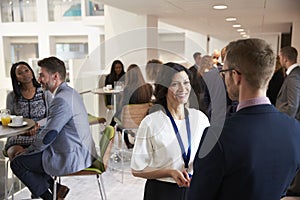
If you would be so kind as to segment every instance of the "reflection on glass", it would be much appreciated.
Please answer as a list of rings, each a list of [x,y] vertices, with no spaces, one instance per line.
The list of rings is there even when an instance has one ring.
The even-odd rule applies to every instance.
[[[36,0],[2,0],[0,1],[2,22],[28,22],[37,21],[36,18]]]

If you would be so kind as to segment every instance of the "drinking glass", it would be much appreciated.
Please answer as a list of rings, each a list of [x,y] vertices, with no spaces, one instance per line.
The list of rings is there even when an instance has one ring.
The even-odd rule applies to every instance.
[[[7,126],[10,122],[11,121],[10,114],[10,110],[8,109],[2,109],[0,110],[1,122],[3,126]]]

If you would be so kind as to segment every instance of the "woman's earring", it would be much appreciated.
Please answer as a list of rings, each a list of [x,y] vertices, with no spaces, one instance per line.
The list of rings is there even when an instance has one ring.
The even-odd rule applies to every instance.
[[[20,85],[20,82],[17,82],[18,85]]]

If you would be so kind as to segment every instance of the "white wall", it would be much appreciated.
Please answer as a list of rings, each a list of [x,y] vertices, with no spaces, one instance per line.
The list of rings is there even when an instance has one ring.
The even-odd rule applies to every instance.
[[[292,46],[296,48],[298,52],[298,65],[300,62],[300,21],[294,21],[293,23],[292,38]]]

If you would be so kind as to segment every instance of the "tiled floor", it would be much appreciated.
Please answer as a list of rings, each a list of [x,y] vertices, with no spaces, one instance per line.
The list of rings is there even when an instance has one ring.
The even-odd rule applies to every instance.
[[[130,172],[129,166],[129,162],[125,162],[125,167],[123,184],[121,181],[120,162],[116,163],[112,159],[109,164],[109,168],[106,172],[102,174],[104,185],[107,197],[108,200],[129,200],[127,199],[135,200],[139,200],[143,199],[143,193],[145,180],[140,178],[133,177]],[[70,191],[65,200],[83,200],[90,199],[88,200],[97,199],[101,199],[97,183],[95,176],[83,176],[79,177],[62,177],[62,184],[67,185],[70,189]],[[15,194],[15,200],[30,200],[30,191],[26,188]]]

